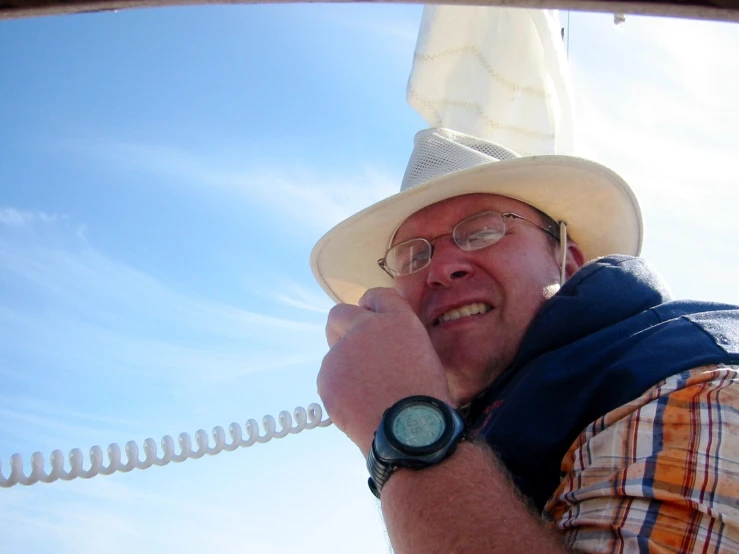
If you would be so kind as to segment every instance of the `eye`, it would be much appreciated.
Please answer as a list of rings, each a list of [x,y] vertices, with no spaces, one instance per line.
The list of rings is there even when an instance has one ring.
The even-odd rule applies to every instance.
[[[483,228],[472,233],[464,238],[464,241],[462,247],[466,250],[475,250],[483,248],[496,242],[502,238],[503,232],[498,229],[493,229]]]
[[[432,249],[430,244],[426,241],[422,239],[414,239],[397,245],[389,250],[386,257],[387,262],[390,268],[400,276],[409,274],[424,268],[430,261]]]
[[[409,248],[404,254],[399,272],[402,275],[418,271],[427,265],[430,259],[428,249],[424,248]]]
[[[503,217],[500,213],[492,211],[480,213],[458,223],[453,230],[453,236],[456,243],[462,250],[469,251],[478,250],[491,245],[500,240],[505,235],[505,225]]]

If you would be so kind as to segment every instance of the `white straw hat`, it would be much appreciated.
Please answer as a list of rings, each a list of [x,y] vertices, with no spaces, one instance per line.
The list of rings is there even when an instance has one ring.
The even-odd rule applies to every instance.
[[[643,231],[641,213],[637,200],[626,182],[610,169],[591,161],[571,156],[549,155],[522,157],[494,143],[448,129],[436,128],[418,132],[400,192],[367,208],[338,224],[321,238],[311,252],[311,268],[317,281],[334,301],[355,304],[368,288],[392,286],[392,280],[376,263],[384,255],[396,230],[410,216],[421,209],[448,198],[473,193],[497,194],[522,201],[567,224],[568,234],[581,248],[587,261],[609,254],[639,255],[641,248]]]

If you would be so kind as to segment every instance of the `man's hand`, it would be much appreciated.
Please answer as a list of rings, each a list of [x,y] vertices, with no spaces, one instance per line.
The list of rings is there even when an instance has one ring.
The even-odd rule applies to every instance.
[[[400,399],[417,394],[426,394],[447,402],[451,402],[443,367],[432,346],[426,329],[407,303],[393,288],[375,288],[367,291],[359,301],[359,306],[338,304],[330,311],[326,329],[327,339],[331,349],[324,359],[317,379],[318,391],[332,420],[361,450],[366,457],[384,411]]]
[[[421,471],[399,470],[382,489],[382,509],[394,552],[406,554],[414,553],[551,553],[564,554],[559,535],[545,528],[538,517],[531,515],[488,449],[469,442],[460,443],[455,453],[441,464]],[[331,309],[326,329],[330,350],[324,359],[318,378],[318,391],[333,422],[367,455],[384,411],[400,399],[417,394],[426,394],[451,403],[444,369],[433,348],[426,329],[403,298],[392,289],[377,288],[367,291],[357,306],[340,304]]]

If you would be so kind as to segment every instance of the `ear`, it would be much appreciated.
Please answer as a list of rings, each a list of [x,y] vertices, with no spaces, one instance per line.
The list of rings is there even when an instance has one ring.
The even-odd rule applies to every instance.
[[[566,279],[569,280],[575,272],[579,270],[585,264],[585,259],[582,251],[576,242],[569,239],[567,241],[567,254],[565,272]],[[560,247],[557,247],[558,255],[560,255]]]

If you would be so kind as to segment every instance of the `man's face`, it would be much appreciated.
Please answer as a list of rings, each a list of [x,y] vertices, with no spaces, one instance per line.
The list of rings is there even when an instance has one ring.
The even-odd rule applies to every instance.
[[[445,368],[450,391],[457,404],[463,405],[487,386],[512,363],[526,331],[539,309],[559,288],[560,271],[550,237],[531,223],[506,217],[507,233],[500,241],[481,250],[466,252],[457,247],[450,236],[444,236],[433,242],[435,249],[429,266],[418,272],[394,279],[394,287],[409,303],[428,330],[432,343]],[[401,225],[394,239],[394,244],[418,237],[429,239],[451,233],[457,222],[483,211],[514,212],[537,224],[543,224],[541,216],[530,206],[510,198],[484,194],[476,194],[456,197],[432,205],[412,215]],[[480,303],[485,304],[488,312],[440,322],[439,317],[452,310]]]

